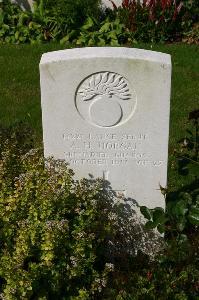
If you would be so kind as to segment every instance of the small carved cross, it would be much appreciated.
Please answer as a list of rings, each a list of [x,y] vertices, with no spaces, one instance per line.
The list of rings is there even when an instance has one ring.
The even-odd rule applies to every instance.
[[[126,194],[126,190],[114,190],[115,194],[118,199],[122,199],[125,198]],[[107,170],[103,170],[103,180],[108,180],[109,178],[109,171]]]
[[[109,175],[109,171],[108,170],[104,170],[103,173],[103,178],[104,180],[108,180]]]

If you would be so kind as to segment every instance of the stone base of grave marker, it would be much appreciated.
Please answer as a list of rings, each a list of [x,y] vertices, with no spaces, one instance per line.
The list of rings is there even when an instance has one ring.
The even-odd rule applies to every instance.
[[[65,159],[76,174],[76,178],[88,177],[89,173],[96,177],[101,177],[109,181],[118,195],[133,199],[141,205],[145,205],[149,207],[165,207],[164,198],[160,191],[160,185],[165,187],[167,180],[167,167],[169,124],[170,87],[171,75],[171,63],[169,55],[161,53],[137,49],[104,47],[100,48],[90,48],[72,49],[43,54],[40,65],[42,110],[43,118],[43,135],[45,157],[53,156],[57,159]]]

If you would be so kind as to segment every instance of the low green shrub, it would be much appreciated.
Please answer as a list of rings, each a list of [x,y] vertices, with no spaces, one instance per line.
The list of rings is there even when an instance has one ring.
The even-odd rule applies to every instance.
[[[130,267],[131,262],[139,258],[140,269],[146,268],[140,261],[152,261],[157,251],[161,249],[161,244],[158,237],[151,232],[146,232],[140,222],[134,217],[133,212],[129,204],[114,201],[115,196],[108,183],[101,180],[87,179],[75,181],[73,177],[73,173],[63,161],[56,161],[52,159],[45,160],[42,155],[42,150],[36,149],[31,149],[32,141],[32,133],[22,129],[20,124],[16,132],[13,128],[1,131],[0,174],[0,286],[1,298],[6,300],[17,299],[102,299],[104,294],[109,294],[110,289],[107,285],[113,275]]]
[[[169,299],[178,299],[183,300],[194,299],[198,299],[199,295],[199,233],[198,229],[199,223],[199,167],[198,163],[199,153],[199,110],[194,110],[189,115],[189,120],[192,124],[186,133],[186,137],[179,141],[179,148],[176,152],[176,157],[179,162],[179,169],[181,176],[187,176],[188,172],[193,173],[193,182],[179,190],[170,193],[166,188],[160,187],[161,191],[166,197],[166,212],[161,208],[148,209],[144,206],[140,207],[142,213],[147,220],[145,228],[149,229],[156,228],[160,233],[164,233],[164,248],[162,252],[157,255],[152,263],[147,260],[142,259],[142,263],[146,264],[144,269],[139,267],[139,260],[137,257],[135,263],[130,264],[130,268],[124,269],[112,275],[108,287],[104,292],[108,299]]]
[[[27,11],[23,11],[19,6],[15,4],[11,4],[9,0],[3,0],[0,10],[0,40],[1,42],[17,44],[24,43],[35,43],[46,42],[52,40],[58,40],[67,32],[68,26],[67,21],[61,16],[57,16],[49,15],[48,11],[45,11],[42,2],[38,7],[35,3],[35,8],[34,13]]]
[[[185,42],[189,44],[199,44],[199,22],[197,23],[195,23],[192,28],[188,31],[184,32],[183,42]]]
[[[138,300],[143,299],[196,299],[199,295],[199,261],[198,216],[196,212],[198,205],[198,186],[189,186],[189,190],[179,191],[167,200],[167,208],[166,212],[159,208],[150,210],[145,207],[140,208],[148,221],[148,228],[158,227],[161,232],[165,231],[165,239],[149,229],[145,229],[134,213],[134,208],[131,203],[122,199],[118,202],[108,182],[98,179],[83,179],[79,181],[74,180],[73,173],[63,161],[56,161],[52,158],[45,160],[42,154],[42,149],[32,149],[34,142],[33,132],[23,124],[14,127],[0,130],[0,287],[1,298],[6,300],[23,299],[115,299],[119,300],[128,299]],[[198,147],[197,130],[189,132],[190,138],[186,142],[184,153],[179,149],[179,154],[195,160],[198,154]],[[197,129],[197,111],[190,114],[190,119],[195,125]]]
[[[96,259],[95,251],[98,245],[94,243],[95,239],[99,243],[108,232],[103,226],[103,220],[98,224],[94,211],[98,187],[97,183],[92,185],[92,190],[89,191],[87,181],[75,186],[72,180],[71,173],[61,162],[47,161],[48,168],[44,168],[44,162],[38,151],[31,151],[21,160],[25,172],[15,179],[13,190],[8,190],[5,184],[1,184],[1,212],[0,216],[1,224],[1,245],[0,274],[2,282],[2,291],[4,299],[28,299],[37,297],[39,299],[67,299],[67,297],[77,296],[83,292],[87,298],[90,292],[87,287],[94,293],[100,288],[102,280],[106,281],[106,273],[109,269],[102,263],[100,272],[93,266]],[[94,233],[95,225],[99,229],[97,240]],[[5,172],[1,168],[1,182]],[[88,194],[85,196],[85,188]]]
[[[60,41],[61,43],[69,46],[71,44],[78,46],[104,46],[108,45],[113,46],[118,46],[128,42],[130,39],[130,33],[126,30],[124,25],[120,23],[119,19],[111,20],[108,18],[104,20],[100,23],[96,22],[96,20],[92,18],[88,17],[86,23],[78,30],[70,32]]]
[[[48,14],[57,18],[61,18],[65,19],[65,20],[68,25],[70,29],[79,28],[82,26],[88,16],[93,17],[97,19],[99,19],[102,13],[100,9],[100,0],[83,0],[85,1],[79,0],[57,0],[55,5],[54,1],[50,0],[39,0],[36,2],[40,5],[43,4],[44,11],[48,11]]]
[[[14,125],[8,128],[4,128],[4,127],[0,125],[0,156],[1,168],[3,179],[1,183],[6,185],[6,189],[13,189],[15,177],[19,176],[23,171],[22,165],[19,158],[33,148],[35,144],[34,133],[33,129],[32,129],[25,123],[21,123],[14,124]]]
[[[160,208],[150,209],[141,206],[141,210],[143,214],[148,221],[145,225],[149,228],[157,228],[161,233],[166,232],[168,236],[174,235],[179,238],[181,235],[189,237],[190,232],[191,234],[190,238],[192,239],[192,233],[196,233],[199,225],[199,110],[196,110],[189,113],[189,120],[192,124],[191,128],[186,130],[186,136],[179,141],[178,149],[175,150],[176,157],[178,162],[178,168],[179,176],[186,176],[191,174],[193,180],[191,184],[182,188],[183,189],[174,192],[170,192],[161,187],[163,193],[167,195],[166,200],[166,211]]]
[[[52,2],[48,1],[46,2],[40,1],[34,4],[34,12],[24,11],[16,4],[11,4],[9,0],[4,0],[0,5],[0,41],[2,42],[19,44],[20,43],[33,43],[46,42],[52,40],[60,41],[67,33],[69,31],[80,28],[86,20],[89,15],[94,17],[95,16],[100,15],[100,11],[97,0],[87,1],[79,1],[61,0],[54,6]]]
[[[142,213],[148,221],[146,223],[145,227],[149,229],[156,228],[161,233],[165,233],[165,240],[166,244],[165,253],[161,258],[161,262],[166,266],[171,266],[181,271],[182,275],[173,282],[181,280],[181,276],[187,283],[192,277],[188,270],[193,270],[193,276],[198,275],[199,257],[199,185],[199,110],[194,110],[189,115],[189,120],[192,125],[189,129],[186,130],[186,136],[179,141],[179,146],[176,151],[176,157],[178,161],[179,176],[187,176],[190,172],[192,175],[193,181],[189,184],[176,191],[170,191],[161,187],[160,187],[163,193],[166,197],[166,211],[160,208],[150,209],[144,206],[140,208]],[[198,295],[199,289],[198,281],[194,281],[194,285],[189,293],[189,297]],[[185,269],[181,270],[184,265]],[[195,264],[195,271],[193,265],[193,264]]]

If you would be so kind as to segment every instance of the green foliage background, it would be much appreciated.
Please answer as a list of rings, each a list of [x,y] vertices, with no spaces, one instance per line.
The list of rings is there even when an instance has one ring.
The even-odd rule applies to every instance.
[[[88,16],[92,17],[99,18],[100,14],[101,14],[99,6],[100,2],[100,0],[83,0],[85,1],[77,0],[56,0],[56,6],[54,1],[50,0],[44,0],[43,3],[44,10],[49,11],[51,16],[52,15],[58,17],[64,17],[71,27],[72,26],[77,27],[82,26]],[[41,1],[37,2],[41,5]]]
[[[52,40],[55,41],[60,41],[66,45],[70,43],[74,45],[89,46],[97,46],[110,45],[114,46],[121,45],[131,45],[137,41],[146,42],[153,42],[176,41],[182,40],[194,43],[198,43],[197,27],[198,17],[198,0],[190,1],[150,1],[149,4],[133,1],[127,1],[129,4],[114,10],[103,10],[100,6],[100,0],[87,0],[83,1],[79,0],[57,0],[55,6],[52,0],[45,1],[41,0],[34,3],[34,12],[23,11],[20,7],[15,4],[11,4],[9,0],[3,0],[0,5],[0,42],[17,44],[24,43],[39,43]]]

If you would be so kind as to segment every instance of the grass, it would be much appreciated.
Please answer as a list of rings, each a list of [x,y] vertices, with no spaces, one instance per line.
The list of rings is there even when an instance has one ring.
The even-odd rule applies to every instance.
[[[31,126],[35,128],[39,138],[41,138],[42,129],[41,118],[40,96],[39,75],[39,63],[42,53],[59,49],[62,47],[52,44],[47,44],[45,45],[39,45],[35,46],[27,45],[1,45],[0,52],[1,80],[0,78],[0,123],[6,126],[12,125],[17,122],[26,120]]]
[[[36,131],[38,138],[41,142],[42,136],[41,111],[40,104],[39,63],[42,53],[57,50],[65,48],[57,44],[44,44],[42,45],[1,45],[0,50],[0,68],[1,72],[0,79],[0,123],[4,126],[12,125],[20,121],[27,121]],[[170,155],[169,174],[169,180],[171,187],[173,182],[179,186],[184,184],[182,178],[176,177],[176,171],[171,169],[174,161],[173,152],[179,139],[184,136],[186,127],[188,126],[187,121],[188,113],[193,110],[198,109],[199,105],[199,47],[196,45],[174,44],[167,45],[136,45],[136,47],[141,48],[168,53],[172,55],[172,64],[173,68],[172,79],[171,106],[170,131],[170,142],[169,151]]]

